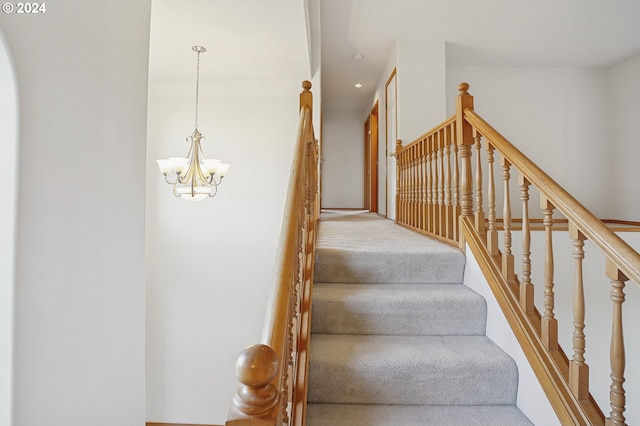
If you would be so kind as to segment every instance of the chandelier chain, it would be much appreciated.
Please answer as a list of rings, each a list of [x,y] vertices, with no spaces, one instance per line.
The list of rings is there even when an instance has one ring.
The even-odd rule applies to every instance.
[[[197,67],[196,84],[196,88],[195,109],[195,128],[197,131],[198,125],[198,115],[199,93],[199,79],[200,57],[200,53],[201,53],[198,49],[197,54]]]

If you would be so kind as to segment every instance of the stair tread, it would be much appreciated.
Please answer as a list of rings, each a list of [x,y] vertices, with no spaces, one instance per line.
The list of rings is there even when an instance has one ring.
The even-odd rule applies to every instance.
[[[307,424],[311,426],[412,426],[432,424],[442,426],[530,426],[531,422],[516,406],[518,383],[517,364],[486,336],[486,300],[463,284],[465,261],[464,253],[459,249],[414,232],[371,213],[322,214],[317,234],[309,363]]]
[[[516,407],[511,405],[500,406],[411,406],[325,404],[308,404],[307,409],[307,426],[423,426],[427,425],[450,426],[529,426],[533,425],[523,413]]]
[[[463,282],[464,254],[458,249],[409,230],[389,220],[365,214],[339,217],[327,217],[321,220],[316,241],[316,259],[314,275],[316,282],[371,283],[444,283]]]
[[[511,358],[485,336],[407,336],[314,334],[311,339],[309,387],[308,401],[320,403],[434,405],[506,405],[515,404],[517,389],[517,367]]]
[[[483,297],[462,284],[366,284],[316,283],[314,287],[312,333],[337,334],[458,335],[484,335],[486,327],[486,303]]]

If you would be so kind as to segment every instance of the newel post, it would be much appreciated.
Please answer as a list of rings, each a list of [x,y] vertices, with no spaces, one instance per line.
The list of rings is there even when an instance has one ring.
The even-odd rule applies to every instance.
[[[230,411],[227,417],[226,425],[249,425],[253,426],[262,425],[276,425],[272,418],[272,412],[279,400],[279,392],[274,384],[278,371],[278,356],[272,348],[263,344],[257,344],[248,347],[239,354],[236,364],[236,374],[240,384],[234,397]]]
[[[310,112],[312,112],[312,108],[313,102],[312,94],[310,90],[312,86],[311,82],[307,80],[302,82],[302,86],[303,90],[300,94],[300,111],[304,107],[308,107]]]
[[[472,162],[471,160],[472,152],[471,148],[474,143],[472,126],[464,119],[464,114],[465,110],[469,109],[473,110],[474,106],[473,96],[468,93],[469,83],[463,82],[458,85],[459,94],[456,101],[456,142],[459,147],[461,166],[460,198],[461,212],[461,217],[471,217],[473,213],[472,182]]]

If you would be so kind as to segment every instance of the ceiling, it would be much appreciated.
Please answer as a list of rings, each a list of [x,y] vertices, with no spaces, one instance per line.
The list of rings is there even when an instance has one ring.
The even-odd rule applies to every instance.
[[[281,87],[281,82],[294,80],[298,82],[292,90],[299,93],[301,81],[309,78],[309,53],[304,0],[152,0],[149,66],[150,91],[159,90],[166,92],[166,88],[180,82],[191,96],[196,76],[196,53],[190,49],[195,45],[202,45],[208,50],[200,56],[201,93],[211,90],[211,85],[231,87],[241,95],[258,90],[266,90],[273,86]]]
[[[584,67],[608,67],[640,53],[640,1],[634,0],[369,0],[152,0],[152,37],[150,53],[150,80],[194,80],[195,54],[189,49],[192,44],[201,44],[209,48],[210,56],[203,56],[201,72],[204,79],[221,82],[257,81],[268,82],[307,79],[316,63],[317,50],[321,50],[322,108],[367,110],[375,88],[397,40],[446,42],[447,64],[451,66]],[[351,57],[357,53],[364,55],[358,62]],[[356,89],[354,83],[361,83],[364,87]]]

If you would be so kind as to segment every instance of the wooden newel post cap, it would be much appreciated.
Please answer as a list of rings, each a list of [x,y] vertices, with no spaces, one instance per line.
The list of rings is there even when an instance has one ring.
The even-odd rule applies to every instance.
[[[261,344],[257,344],[248,347],[240,353],[236,362],[236,372],[238,380],[245,385],[255,387],[264,386],[272,381],[277,373],[277,368],[278,364],[277,355],[273,349],[266,345]]]
[[[312,84],[310,81],[306,80],[305,79],[302,83],[303,91],[305,92],[309,92],[312,86]]]
[[[241,411],[248,414],[258,414],[263,413],[274,407],[278,400],[278,391],[272,383],[278,372],[278,358],[276,352],[267,345],[257,344],[248,347],[240,353],[236,362],[236,374],[238,379],[241,384],[238,389],[234,398],[234,405]]]
[[[469,85],[467,82],[463,82],[459,84],[458,89],[460,93],[458,94],[463,95],[469,94],[468,93]]]

